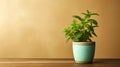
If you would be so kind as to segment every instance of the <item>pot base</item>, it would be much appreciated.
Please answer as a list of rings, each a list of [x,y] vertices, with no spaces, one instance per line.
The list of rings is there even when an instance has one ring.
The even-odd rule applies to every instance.
[[[93,62],[92,61],[90,62],[79,61],[75,61],[75,63],[86,64],[92,64]]]

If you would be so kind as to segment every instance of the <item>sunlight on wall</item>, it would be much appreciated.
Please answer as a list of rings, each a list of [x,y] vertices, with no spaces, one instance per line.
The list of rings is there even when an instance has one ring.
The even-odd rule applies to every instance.
[[[85,0],[37,0],[0,0],[0,58],[69,58],[73,57],[72,54],[72,47],[71,42],[67,43],[66,44],[64,34],[63,32],[63,28],[69,24],[72,20],[72,15],[78,15],[82,12],[86,11],[88,9],[94,12],[99,12],[100,16],[96,18],[99,22],[99,26],[100,26],[96,31],[98,35],[98,37],[93,39],[97,42],[96,53],[95,57],[98,58],[112,58],[110,57],[116,58],[120,58],[120,54],[118,54],[120,45],[119,41],[120,35],[119,37],[120,32],[119,29],[120,21],[119,19],[120,15],[119,0],[102,1],[103,0],[89,0],[91,1]]]

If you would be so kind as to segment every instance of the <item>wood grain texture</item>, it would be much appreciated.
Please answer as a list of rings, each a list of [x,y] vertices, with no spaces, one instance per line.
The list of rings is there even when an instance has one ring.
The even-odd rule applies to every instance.
[[[93,64],[83,64],[75,63],[73,59],[70,58],[66,59],[51,59],[43,58],[45,59],[37,58],[39,59],[35,58],[30,59],[32,58],[20,58],[22,59],[14,58],[9,59],[11,58],[3,58],[5,59],[0,59],[0,67],[119,67],[120,65],[120,59],[95,59]]]

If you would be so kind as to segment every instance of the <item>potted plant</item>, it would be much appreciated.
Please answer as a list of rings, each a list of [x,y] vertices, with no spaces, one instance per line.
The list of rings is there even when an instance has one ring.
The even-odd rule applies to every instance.
[[[77,15],[73,16],[75,19],[74,18],[72,22],[68,27],[64,28],[65,36],[68,42],[70,39],[73,40],[73,55],[76,63],[92,63],[94,58],[95,48],[95,42],[91,40],[93,39],[90,39],[94,37],[92,36],[97,36],[94,30],[97,26],[98,28],[98,24],[96,20],[91,18],[91,16],[95,15],[99,15],[97,13],[93,13],[88,10],[84,13],[82,13],[83,17],[81,17]]]

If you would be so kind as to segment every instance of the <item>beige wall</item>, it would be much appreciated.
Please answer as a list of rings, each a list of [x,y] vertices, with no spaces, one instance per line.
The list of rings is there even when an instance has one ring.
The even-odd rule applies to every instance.
[[[120,0],[0,0],[0,58],[69,58],[73,57],[72,55],[71,42],[67,43],[65,43],[64,33],[63,32],[63,28],[69,24],[72,20],[72,15],[80,14],[82,12],[86,11],[87,9],[92,11],[97,12],[101,15],[100,16],[96,18],[99,22],[100,27],[96,29],[96,33],[98,34],[98,37],[93,39],[97,42],[96,50],[96,54],[95,57],[98,58],[120,58],[120,51],[119,53],[120,45],[120,19]]]

